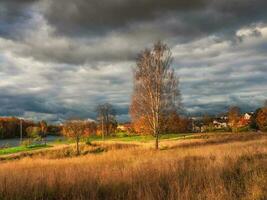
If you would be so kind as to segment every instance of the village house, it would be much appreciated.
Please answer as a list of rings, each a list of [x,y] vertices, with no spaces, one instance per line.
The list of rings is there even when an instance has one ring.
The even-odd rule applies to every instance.
[[[117,126],[117,130],[125,132],[128,132],[132,127],[131,123],[123,123],[125,124],[120,124]]]
[[[237,127],[244,127],[249,125],[250,124],[253,113],[252,112],[250,113],[246,113],[242,116],[240,118],[238,122]]]
[[[227,128],[228,127],[227,122],[227,121],[219,119],[215,119],[214,121],[213,119],[213,127],[216,129],[220,129]]]

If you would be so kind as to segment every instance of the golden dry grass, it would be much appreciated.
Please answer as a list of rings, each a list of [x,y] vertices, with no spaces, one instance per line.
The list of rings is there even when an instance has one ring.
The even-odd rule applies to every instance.
[[[0,167],[0,199],[53,199],[57,200],[64,199],[158,199],[179,199],[183,200],[196,199],[222,199],[263,200],[267,199],[267,139],[266,135],[244,134],[230,134],[182,141],[165,141],[160,144],[164,150],[158,151],[151,149],[153,143],[144,144],[140,146],[135,145],[131,147],[120,144],[106,144],[106,151],[99,154],[91,153],[83,156],[70,158],[50,157],[44,154],[39,154],[18,160],[1,162]]]

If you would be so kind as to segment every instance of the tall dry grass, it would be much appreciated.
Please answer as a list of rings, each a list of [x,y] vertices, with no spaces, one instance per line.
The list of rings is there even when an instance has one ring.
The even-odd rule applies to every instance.
[[[218,199],[267,200],[267,136],[237,135],[232,136],[230,140],[223,137],[182,141],[170,141],[161,143],[167,150],[155,151],[151,149],[137,146],[124,148],[112,148],[100,154],[89,154],[75,158],[48,159],[43,155],[6,162],[0,164],[0,199],[53,199],[57,200],[66,199],[161,199],[179,199],[183,200],[194,199]]]

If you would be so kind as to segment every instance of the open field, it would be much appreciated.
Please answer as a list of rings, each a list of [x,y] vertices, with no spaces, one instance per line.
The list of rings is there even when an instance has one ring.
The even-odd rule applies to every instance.
[[[105,142],[96,141],[91,145],[82,145],[82,156],[74,157],[74,145],[63,145],[59,147],[26,154],[14,160],[8,161],[1,161],[0,168],[0,199],[74,199],[204,199],[226,199],[263,200],[267,199],[267,134],[244,133],[242,134],[202,134],[196,135],[192,138],[182,139],[169,138],[161,142],[161,151],[153,151],[154,143],[150,140],[144,142],[136,141],[126,142],[109,140]]]

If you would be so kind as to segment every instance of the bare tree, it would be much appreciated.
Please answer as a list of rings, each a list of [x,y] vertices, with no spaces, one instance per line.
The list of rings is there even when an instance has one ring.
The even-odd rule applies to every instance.
[[[202,118],[203,123],[204,127],[203,126],[204,130],[204,131],[209,132],[213,130],[213,117],[207,114],[204,114],[204,116]]]
[[[68,137],[74,138],[76,141],[76,145],[77,155],[81,154],[80,153],[79,144],[81,137],[85,134],[86,126],[86,122],[81,120],[70,120],[66,122],[65,123],[63,127],[63,134]]]
[[[163,126],[164,119],[169,113],[173,112],[177,112],[181,107],[181,102],[179,86],[179,80],[174,71],[171,65],[173,58],[170,50],[164,43],[159,42],[154,45],[153,49],[148,49],[142,52],[137,59],[136,64],[134,71],[134,89],[130,109],[130,113],[133,121],[143,118],[147,119],[149,126],[150,132],[156,137],[155,144],[155,148],[158,149],[159,147],[159,136]]]
[[[42,120],[40,123],[41,133],[43,139],[44,139],[46,145],[46,135],[48,127],[46,121]]]
[[[98,120],[100,123],[102,131],[102,139],[104,140],[105,135],[109,135],[112,129],[112,125],[115,124],[116,124],[116,120],[115,115],[116,113],[112,105],[108,103],[103,103],[105,104],[100,104],[96,107],[96,111],[98,116]]]
[[[230,127],[231,127],[233,132],[236,132],[237,130],[238,123],[240,119],[240,108],[236,106],[233,106],[229,108],[228,115],[228,123]]]

